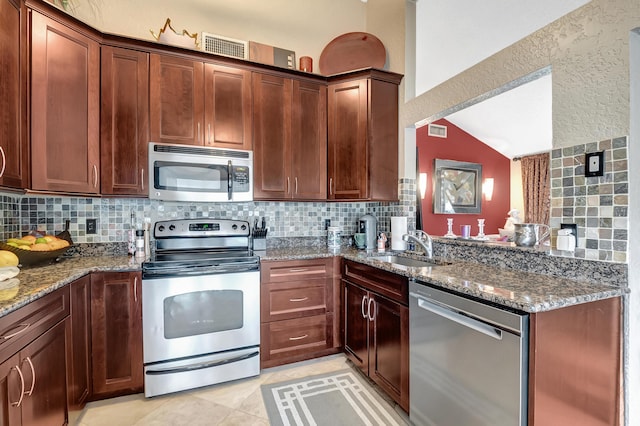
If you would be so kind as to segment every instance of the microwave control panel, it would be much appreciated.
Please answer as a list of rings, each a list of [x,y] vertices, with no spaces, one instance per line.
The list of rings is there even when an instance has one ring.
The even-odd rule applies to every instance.
[[[250,189],[250,170],[248,166],[233,166],[233,192],[248,192]]]

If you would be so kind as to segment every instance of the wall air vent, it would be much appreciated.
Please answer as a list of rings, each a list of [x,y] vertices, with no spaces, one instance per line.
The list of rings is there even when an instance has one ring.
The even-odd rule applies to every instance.
[[[248,42],[240,40],[233,39],[226,37],[209,33],[203,32],[201,38],[201,48],[204,52],[221,55],[242,59],[248,59]]]
[[[447,127],[443,125],[432,124],[428,124],[428,136],[438,137],[442,138],[446,138],[447,136]]]

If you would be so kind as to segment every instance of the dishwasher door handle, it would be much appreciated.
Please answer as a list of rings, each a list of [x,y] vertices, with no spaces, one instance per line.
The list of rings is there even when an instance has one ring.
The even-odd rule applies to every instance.
[[[469,317],[441,306],[414,293],[410,293],[410,296],[417,298],[418,307],[450,320],[468,328],[472,329],[497,340],[502,340],[502,330],[501,330]]]

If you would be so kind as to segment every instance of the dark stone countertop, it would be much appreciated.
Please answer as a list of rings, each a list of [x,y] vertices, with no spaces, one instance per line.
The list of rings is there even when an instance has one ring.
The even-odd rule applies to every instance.
[[[629,292],[626,287],[562,278],[541,274],[496,267],[460,260],[452,260],[450,264],[421,268],[391,265],[371,258],[393,252],[368,252],[352,248],[328,249],[322,245],[302,247],[272,248],[256,253],[265,261],[306,259],[338,256],[402,275],[434,286],[448,289],[495,303],[528,312],[541,312],[602,299],[621,296]],[[110,271],[140,271],[141,260],[125,256],[92,256],[88,257],[72,257],[50,265],[22,269],[17,278],[19,283],[8,288],[0,283],[0,317],[5,315],[91,272]]]
[[[57,263],[51,265],[22,268],[17,278],[19,283],[8,288],[0,283],[0,317],[5,315],[57,289],[62,287],[91,272],[103,271],[135,271],[140,270],[140,261],[134,258],[126,256],[98,256],[96,257],[80,257],[66,258]]]
[[[448,264],[431,267],[410,267],[390,264],[372,258],[393,252],[382,253],[375,251],[369,252],[347,248],[332,250],[322,247],[289,248],[267,249],[260,258],[263,260],[288,260],[327,257],[338,255],[348,259],[402,275],[433,286],[447,289],[530,313],[541,312],[598,300],[621,296],[629,292],[627,288],[605,284],[556,277],[548,275],[495,267],[461,260],[453,260]]]

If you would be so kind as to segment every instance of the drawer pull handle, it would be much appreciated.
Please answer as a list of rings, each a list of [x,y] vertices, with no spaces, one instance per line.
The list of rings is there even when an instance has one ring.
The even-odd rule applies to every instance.
[[[18,325],[20,327],[25,327],[20,330],[10,334],[2,336],[2,339],[7,340],[16,336],[26,331],[30,326],[30,324],[28,323],[23,323]]]
[[[289,270],[291,271],[289,272],[293,272],[297,273],[300,272],[304,272],[308,271],[308,268],[293,268]]]
[[[22,373],[19,367],[15,366],[11,368],[14,369],[18,372],[20,378],[21,384],[21,388],[20,397],[18,401],[16,402],[11,402],[11,405],[15,407],[19,407],[21,405],[24,395],[24,378]]]
[[[304,297],[302,298],[297,298],[289,299],[290,302],[302,302],[308,300],[308,297]]]
[[[304,334],[304,335],[297,337],[290,337],[289,340],[292,341],[300,340],[304,339],[308,337],[308,334]]]
[[[30,390],[26,392],[23,393],[27,395],[27,396],[31,396],[35,386],[36,379],[36,375],[34,367],[31,360],[30,361],[30,357],[27,357],[25,360],[29,363],[32,373],[32,381]]]

